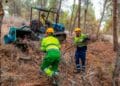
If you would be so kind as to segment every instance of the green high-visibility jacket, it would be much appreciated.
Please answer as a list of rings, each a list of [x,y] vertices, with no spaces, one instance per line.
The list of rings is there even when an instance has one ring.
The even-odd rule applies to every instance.
[[[41,44],[41,50],[44,51],[48,51],[50,49],[60,49],[61,45],[60,47],[60,43],[58,39],[52,36],[48,36],[48,37],[43,38]]]
[[[74,41],[75,45],[77,45],[79,47],[86,46],[86,42],[82,42],[84,41],[84,39],[88,38],[87,35],[86,35],[82,33],[81,34],[79,37],[74,37]]]

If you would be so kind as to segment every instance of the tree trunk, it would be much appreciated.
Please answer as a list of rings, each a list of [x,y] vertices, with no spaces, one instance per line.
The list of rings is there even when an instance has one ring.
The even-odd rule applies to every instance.
[[[1,43],[1,31],[2,21],[4,16],[4,12],[2,4],[2,0],[0,0],[0,45]]]
[[[47,0],[43,0],[43,5],[45,8],[47,4]]]
[[[117,53],[116,61],[115,68],[113,74],[113,81],[112,86],[119,86],[120,84],[120,46],[119,49]]]
[[[69,29],[70,34],[72,34],[72,25],[73,21],[72,23],[74,15],[75,3],[76,0],[74,0],[72,11],[70,22]]]
[[[87,34],[86,22],[87,13],[89,2],[89,0],[87,0],[85,3],[86,7],[85,6],[85,11],[84,15],[85,13],[84,22],[84,28],[86,31]]]
[[[78,15],[78,9],[76,12],[75,18],[74,18],[72,27],[71,34],[73,31],[73,29],[75,26]]]
[[[106,7],[107,1],[108,0],[105,0],[103,7],[103,10],[102,15],[98,26],[97,35],[96,33],[97,39],[99,37],[99,33],[102,21],[104,17]]]
[[[58,11],[56,12],[58,12],[57,15],[56,23],[60,22],[59,21],[60,9],[61,11],[62,0],[60,0],[59,3]]]
[[[118,41],[117,28],[117,0],[113,0],[113,39],[114,51],[117,51],[118,49]]]
[[[79,0],[78,5],[78,26],[80,29],[81,22],[80,24],[81,18],[80,20],[81,14],[81,0]]]

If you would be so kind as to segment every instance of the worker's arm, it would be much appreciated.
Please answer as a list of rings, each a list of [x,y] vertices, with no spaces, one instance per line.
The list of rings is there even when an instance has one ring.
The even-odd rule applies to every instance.
[[[41,42],[41,45],[40,50],[42,51],[46,51],[45,42],[44,37]]]
[[[58,39],[57,40],[57,45],[60,50],[61,46],[61,45]]]
[[[85,35],[83,41],[81,42],[88,44],[88,43],[90,39],[87,35]]]

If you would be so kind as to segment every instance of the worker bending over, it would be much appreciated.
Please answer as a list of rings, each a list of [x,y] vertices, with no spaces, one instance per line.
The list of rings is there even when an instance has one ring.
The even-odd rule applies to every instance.
[[[49,28],[46,30],[46,34],[47,36],[46,37],[42,39],[41,46],[41,50],[45,52],[46,52],[46,53],[41,66],[42,71],[48,76],[52,77],[53,76],[58,75],[58,67],[60,60],[61,55],[60,48],[61,46],[59,40],[55,37],[53,36],[54,32],[53,28]]]

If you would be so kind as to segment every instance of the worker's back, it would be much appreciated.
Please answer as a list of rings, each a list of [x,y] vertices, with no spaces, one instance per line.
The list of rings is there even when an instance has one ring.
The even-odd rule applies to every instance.
[[[52,36],[47,36],[49,37],[43,38],[41,46],[41,50],[46,51],[50,49],[59,49],[60,48],[60,44],[58,39]]]

